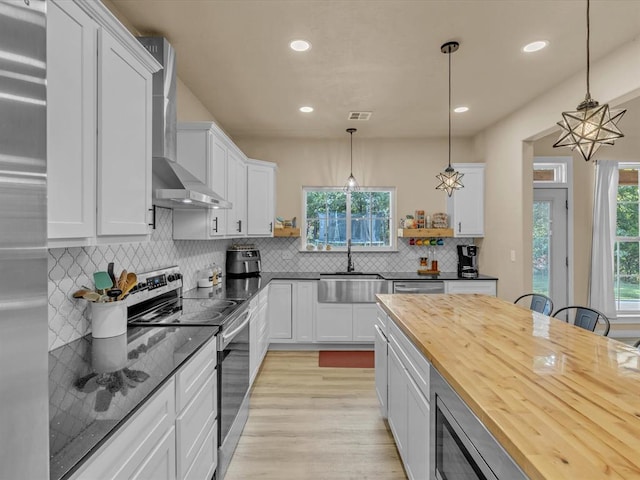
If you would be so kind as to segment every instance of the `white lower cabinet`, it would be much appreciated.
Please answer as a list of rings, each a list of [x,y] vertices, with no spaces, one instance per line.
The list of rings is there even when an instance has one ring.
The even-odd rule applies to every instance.
[[[252,311],[250,323],[250,385],[253,384],[268,348],[269,344],[269,326],[267,317],[268,299],[268,286],[251,300],[250,309]]]
[[[314,341],[319,342],[353,342],[357,343],[364,342],[374,342],[375,338],[375,331],[374,327],[376,316],[376,304],[351,304],[329,303],[318,303],[316,311],[316,324]]]
[[[388,422],[394,437],[399,452],[403,460],[405,455],[407,436],[407,375],[397,354],[390,345],[388,351]]]
[[[144,460],[139,467],[130,478],[133,480],[171,480],[175,478],[175,428],[171,428],[150,454]]]
[[[419,480],[429,478],[429,448],[430,418],[429,401],[418,388],[416,384],[409,375],[406,375],[407,385],[407,395],[406,399],[407,417],[407,437],[405,449],[405,465],[409,479]]]
[[[430,364],[391,320],[389,320],[387,373],[388,421],[409,480],[419,480],[429,478],[429,434],[430,430],[429,373]],[[376,381],[384,375],[376,371]],[[383,363],[376,363],[376,369],[383,368]]]
[[[313,327],[315,318],[316,290],[316,281],[298,281],[294,283],[295,292],[294,301],[294,311],[295,339],[299,342],[313,342]]]
[[[110,439],[85,465],[73,478],[82,480],[135,479],[175,478],[175,396],[175,382],[172,378],[120,429]],[[162,477],[163,472],[170,476]],[[149,476],[153,473],[160,476]]]
[[[298,280],[292,281],[276,280],[269,283],[268,318],[269,316],[270,340],[275,343],[312,343],[314,335],[313,327],[315,322],[317,286],[316,280]]]
[[[176,424],[176,479],[181,480],[188,478],[204,480],[210,479],[217,464],[217,433],[211,437],[211,432],[217,429],[216,419],[217,415],[217,373],[216,369],[217,357],[216,343],[215,339],[206,344],[176,375],[176,409],[177,413]]]
[[[353,340],[357,342],[374,342],[375,338],[375,329],[374,327],[376,319],[376,304],[353,304]]]
[[[388,353],[387,326],[388,318],[385,312],[377,305],[377,313],[374,327],[375,331],[375,358],[375,383],[376,393],[380,406],[383,418],[388,418]]]
[[[293,286],[291,282],[283,282],[275,281],[270,283],[269,288],[268,309],[268,313],[270,333],[270,338],[277,341],[288,340],[293,340],[293,315],[292,311],[293,303]]]

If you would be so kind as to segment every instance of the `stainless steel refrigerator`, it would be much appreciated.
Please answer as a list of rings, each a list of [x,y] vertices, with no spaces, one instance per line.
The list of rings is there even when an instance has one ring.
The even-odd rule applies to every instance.
[[[0,480],[48,479],[48,340],[47,312],[46,123],[46,2],[42,0],[0,0]]]

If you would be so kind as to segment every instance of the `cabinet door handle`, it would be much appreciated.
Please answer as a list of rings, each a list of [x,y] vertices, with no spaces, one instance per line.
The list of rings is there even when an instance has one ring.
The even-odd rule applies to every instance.
[[[272,232],[273,230],[273,222],[271,222],[270,225],[270,227],[269,231]]]
[[[238,220],[238,228],[237,230],[239,233],[242,232],[242,220]]]
[[[218,233],[218,217],[215,217],[214,220],[213,231],[216,233]]]
[[[461,222],[459,222],[458,225],[458,232],[461,233]]]

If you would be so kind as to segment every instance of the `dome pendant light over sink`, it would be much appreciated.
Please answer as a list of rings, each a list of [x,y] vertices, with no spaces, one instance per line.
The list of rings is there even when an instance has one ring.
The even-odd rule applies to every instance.
[[[448,55],[449,73],[448,84],[448,166],[443,173],[436,175],[436,177],[441,183],[435,188],[437,189],[445,191],[449,197],[452,195],[453,191],[464,187],[464,185],[460,182],[464,174],[455,171],[451,165],[451,54],[457,51],[459,47],[459,43],[454,41],[450,41],[441,46],[441,51]]]
[[[350,134],[351,142],[351,157],[350,170],[350,174],[345,184],[344,189],[345,192],[350,192],[359,191],[360,187],[357,181],[352,172],[353,168],[353,133],[358,130],[355,128],[349,128],[345,130]]]
[[[625,109],[609,110],[608,104],[601,105],[591,98],[589,77],[590,71],[590,52],[589,48],[590,36],[589,0],[587,0],[587,58],[586,81],[587,90],[584,101],[577,106],[577,111],[562,112],[563,120],[557,123],[562,129],[560,137],[553,147],[569,147],[573,150],[578,148],[585,161],[589,161],[601,145],[614,145],[614,140],[624,136],[617,126],[618,123],[626,111]]]

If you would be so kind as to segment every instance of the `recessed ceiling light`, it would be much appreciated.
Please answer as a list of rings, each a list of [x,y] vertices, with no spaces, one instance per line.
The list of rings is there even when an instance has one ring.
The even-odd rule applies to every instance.
[[[314,111],[314,108],[310,106],[303,106],[299,108],[300,111],[304,113],[310,113]]]
[[[523,47],[522,50],[527,53],[530,53],[538,51],[548,46],[549,42],[545,41],[535,41],[533,42],[528,44]]]
[[[303,52],[308,50],[311,48],[311,44],[307,41],[303,40],[295,40],[290,43],[290,48],[295,51],[299,52]]]
[[[469,109],[469,107],[464,106],[460,106],[455,108],[454,107],[454,112],[457,113],[463,113],[468,111]]]

